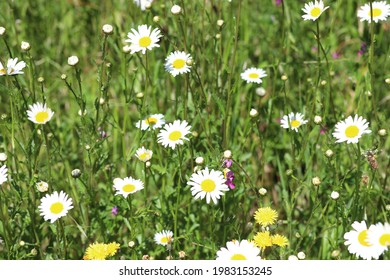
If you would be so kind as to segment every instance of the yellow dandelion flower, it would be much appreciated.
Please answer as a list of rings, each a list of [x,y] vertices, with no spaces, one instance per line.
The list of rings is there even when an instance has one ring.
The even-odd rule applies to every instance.
[[[264,250],[267,246],[268,247],[272,246],[272,241],[269,230],[264,232],[258,232],[254,237],[254,241],[256,245],[257,246],[262,249]]]
[[[272,244],[275,245],[276,245],[280,247],[285,247],[289,245],[289,243],[287,237],[284,236],[279,234],[276,234],[271,236]]]
[[[261,225],[264,226],[270,225],[274,224],[278,216],[277,212],[269,207],[264,207],[266,208],[259,208],[255,213],[254,217],[256,222]]]
[[[108,257],[113,256],[115,255],[120,246],[121,245],[115,242],[113,242],[108,244],[102,243],[94,243],[89,245],[83,258],[85,260],[104,260]]]

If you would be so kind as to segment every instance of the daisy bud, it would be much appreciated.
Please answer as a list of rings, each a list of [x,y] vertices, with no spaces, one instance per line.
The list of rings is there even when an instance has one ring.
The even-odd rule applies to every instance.
[[[382,136],[386,136],[387,132],[385,129],[380,129],[378,132],[379,135]]]
[[[262,87],[258,87],[260,88],[256,88],[256,94],[262,97],[266,95],[266,90]]]
[[[74,178],[79,178],[81,175],[81,170],[79,169],[75,169],[71,171],[71,176]]]
[[[44,82],[44,78],[42,77],[38,77],[37,80],[39,83],[43,83]]]
[[[287,75],[282,75],[281,78],[284,82],[285,81],[288,79]]]
[[[253,107],[250,111],[250,117],[254,118],[254,117],[258,116],[258,111],[255,109]]]
[[[299,252],[297,255],[298,259],[302,260],[305,259],[306,256],[304,252]]]
[[[131,248],[135,246],[135,242],[133,241],[129,241],[128,244],[129,247]]]
[[[136,97],[139,99],[142,99],[144,96],[143,92],[138,92],[140,93],[137,93]]]
[[[287,168],[286,173],[287,176],[291,176],[293,174],[293,170],[289,169],[288,170]]]
[[[178,254],[180,259],[184,259],[186,257],[186,253],[183,251],[179,251]]]
[[[387,204],[385,207],[386,210],[389,211],[390,211],[390,204]]]
[[[312,184],[315,186],[319,186],[321,183],[321,181],[319,177],[316,177],[312,178]]]
[[[131,52],[131,48],[130,45],[125,45],[124,47],[123,45],[122,51],[126,54],[127,54]]]
[[[327,84],[327,81],[325,80],[323,80],[319,83],[323,86]]]
[[[29,51],[31,48],[30,44],[28,42],[22,41],[21,43],[21,47],[22,51]]]
[[[5,162],[7,159],[7,154],[3,153],[0,153],[0,161]]]
[[[298,260],[298,258],[294,255],[290,255],[288,258],[288,260]]]
[[[145,5],[145,9],[149,10],[150,9],[151,9],[152,4],[150,3],[152,2],[147,2]]]
[[[331,255],[333,258],[337,258],[340,254],[340,251],[338,250],[333,250],[331,254]]]
[[[364,185],[368,185],[369,180],[369,176],[365,175],[364,174],[361,178],[361,180]]]
[[[1,26],[0,29],[0,36],[2,36],[6,34],[6,29],[5,28]]]
[[[177,15],[181,13],[181,7],[179,5],[176,5],[172,6],[171,10],[172,14]]]
[[[2,120],[4,120],[8,117],[7,116],[6,114],[2,114],[1,117]]]
[[[192,66],[193,64],[193,60],[192,59],[188,59],[186,62],[186,63],[188,66]]]
[[[230,159],[232,156],[232,152],[230,150],[226,150],[225,152],[224,150],[223,157],[226,159]]]
[[[196,131],[192,131],[192,136],[196,138],[197,137],[199,136],[198,132]]]
[[[195,163],[198,165],[202,165],[204,162],[204,158],[202,157],[198,157],[195,159]]]
[[[38,252],[37,253],[37,249],[33,248],[30,252],[30,253],[32,256],[36,256]]]
[[[221,34],[219,33],[217,33],[215,37],[216,39],[220,39],[221,38]]]
[[[66,80],[67,79],[67,75],[66,74],[62,74],[61,77],[62,80]]]
[[[72,66],[76,66],[78,64],[79,60],[77,56],[72,56],[68,57],[68,65]]]
[[[102,105],[105,103],[105,99],[104,98],[100,98],[99,100],[99,104]]]
[[[157,23],[160,21],[160,17],[158,16],[154,16],[153,19],[154,22]]]
[[[260,188],[259,190],[259,194],[263,196],[266,195],[267,191],[265,188]]]
[[[81,116],[85,116],[87,114],[87,110],[85,109],[83,113],[81,110],[81,108],[78,112],[79,115]]]
[[[146,168],[149,168],[151,166],[151,162],[149,161],[148,160],[145,164]]]
[[[331,158],[334,154],[332,150],[328,149],[327,151],[326,149],[325,155],[329,158]]]
[[[366,94],[369,98],[370,97],[372,96],[372,93],[369,91],[367,91]]]
[[[222,19],[218,19],[220,20],[217,20],[217,24],[220,28],[224,23],[224,21]]]
[[[331,196],[332,199],[337,200],[339,197],[339,193],[336,191],[332,191]]]
[[[48,191],[48,187],[49,187],[48,183],[43,181],[39,181],[41,182],[36,183],[36,187],[38,191],[43,193],[44,192]]]
[[[102,32],[107,35],[111,35],[113,32],[113,26],[109,24],[104,24],[102,28]]]
[[[173,257],[169,255],[169,256],[166,257],[166,260],[173,260]]]
[[[25,244],[25,243],[22,239],[19,243],[19,244],[22,248]]]
[[[142,258],[142,260],[149,260],[150,259],[149,255],[143,255]]]
[[[315,116],[314,119],[315,124],[321,124],[322,122],[322,117],[320,116]]]
[[[386,78],[385,80],[386,84],[390,84],[390,78]]]
[[[86,144],[88,145],[85,145],[85,148],[87,151],[91,149],[90,145]]]

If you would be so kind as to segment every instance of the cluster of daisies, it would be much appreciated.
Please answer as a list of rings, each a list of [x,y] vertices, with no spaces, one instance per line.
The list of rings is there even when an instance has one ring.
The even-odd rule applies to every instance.
[[[390,224],[386,222],[384,224],[380,223],[374,224],[367,227],[366,221],[360,221],[362,222],[355,221],[352,225],[353,230],[350,231],[344,234],[344,239],[347,240],[343,243],[348,247],[349,252],[356,255],[358,257],[369,260],[374,259],[379,259],[380,255],[387,251],[390,245]]]

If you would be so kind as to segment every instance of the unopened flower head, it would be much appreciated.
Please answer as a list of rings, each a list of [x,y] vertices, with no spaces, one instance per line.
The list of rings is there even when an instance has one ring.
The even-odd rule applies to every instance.
[[[332,199],[337,200],[339,197],[339,193],[336,191],[332,191],[331,196]]]
[[[102,28],[102,32],[107,35],[111,35],[113,32],[113,26],[109,24],[104,24]]]
[[[198,157],[195,159],[195,163],[198,165],[202,165],[204,162],[204,158],[202,157]]]
[[[306,256],[304,252],[298,252],[297,256],[298,258],[298,259],[302,260],[306,258]]]
[[[372,20],[376,23],[379,21],[385,21],[390,14],[390,5],[385,2],[387,1],[376,1],[372,2],[372,12],[371,10],[370,3],[366,3],[365,5],[361,6],[359,10],[357,15],[360,19],[360,21],[366,21],[371,22],[371,18],[372,16]]]
[[[247,69],[242,73],[241,74],[241,78],[247,82],[248,83],[255,83],[259,84],[262,83],[262,78],[266,77],[267,76],[266,72],[262,69],[260,68],[256,68],[252,67],[252,68]]]
[[[232,152],[229,150],[225,150],[223,154],[223,156],[225,159],[229,159],[232,158]]]
[[[267,190],[264,188],[260,188],[259,190],[259,194],[263,196],[267,194]]]
[[[28,42],[22,41],[21,43],[21,47],[22,51],[29,51],[31,48],[30,44]]]
[[[51,120],[54,114],[54,112],[44,104],[38,102],[32,105],[29,105],[29,110],[27,111],[28,119],[34,123],[37,124],[44,124]]]
[[[334,154],[335,153],[331,150],[329,149],[325,151],[325,155],[329,158],[331,158]]]
[[[177,15],[181,13],[181,8],[180,6],[175,4],[175,5],[172,6],[171,11],[172,14]]]
[[[379,135],[382,136],[386,136],[387,134],[387,133],[386,129],[380,129],[378,132]]]
[[[217,253],[217,257],[216,260],[219,261],[242,260],[249,260],[256,261],[261,260],[260,253],[260,248],[256,247],[254,243],[247,240],[238,241],[234,240],[226,243],[226,247],[222,247]]]
[[[6,29],[2,26],[0,26],[0,36],[2,36],[6,34]]]
[[[54,223],[58,219],[62,217],[66,216],[69,210],[73,208],[72,202],[72,198],[68,198],[68,195],[62,191],[59,194],[56,190],[53,194],[47,194],[45,197],[41,198],[41,203],[39,207],[41,217],[44,216],[44,220],[50,220],[51,223]]]
[[[313,21],[317,20],[324,11],[329,8],[329,6],[325,7],[323,2],[322,0],[316,1],[318,0],[311,2],[305,4],[304,8],[302,8],[302,10],[305,14],[301,17],[305,20],[311,20]]]
[[[282,128],[296,130],[294,131],[298,132],[298,128],[302,125],[307,123],[309,121],[305,120],[304,119],[304,115],[300,113],[293,113],[293,112],[288,115],[283,116],[282,120],[281,121],[281,126]]]
[[[175,77],[179,74],[187,73],[190,72],[191,66],[187,65],[187,61],[192,59],[190,54],[188,54],[182,51],[177,51],[173,52],[166,58],[165,63],[165,70]]]
[[[68,57],[68,65],[72,66],[76,66],[79,62],[79,58],[76,56],[72,56]]]
[[[5,162],[7,159],[7,154],[5,153],[0,153],[0,161]]]
[[[321,124],[322,122],[322,117],[320,116],[315,116],[314,119],[314,123],[317,124]]]
[[[153,29],[153,32],[151,26],[143,25],[139,25],[141,26],[138,26],[137,30],[132,28],[130,33],[129,31],[128,35],[128,39],[124,41],[130,43],[131,54],[135,53],[136,52],[142,52],[142,54],[145,54],[147,50],[151,50],[155,47],[159,47],[161,45],[157,44],[159,42],[159,38],[162,37],[160,30],[157,28]]]
[[[71,171],[71,176],[74,178],[79,178],[81,175],[81,170],[79,169],[75,169]]]
[[[36,183],[36,187],[39,192],[44,192],[48,191],[49,186],[47,182],[41,181]]]
[[[315,186],[319,186],[321,183],[321,181],[319,177],[316,177],[312,178],[312,184]]]
[[[258,111],[255,109],[253,108],[251,109],[249,115],[250,113],[250,117],[254,118],[254,117],[258,116]]]
[[[335,132],[331,134],[337,139],[336,143],[345,142],[348,144],[353,143],[357,143],[363,134],[368,134],[372,132],[368,128],[369,123],[361,116],[355,115],[355,117],[350,116],[346,119],[337,123],[335,127]]]

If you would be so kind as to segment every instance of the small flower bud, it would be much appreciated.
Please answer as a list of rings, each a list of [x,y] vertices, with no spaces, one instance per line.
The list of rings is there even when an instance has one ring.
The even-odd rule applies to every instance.
[[[22,239],[19,243],[19,244],[22,248],[25,244],[25,243]]]
[[[6,29],[5,28],[1,26],[0,29],[0,36],[2,36],[6,34]]]
[[[297,255],[298,259],[302,260],[306,258],[306,256],[304,252],[299,252]]]
[[[368,97],[371,97],[372,95],[371,91],[367,91],[366,94]]]
[[[186,62],[186,63],[188,66],[192,66],[193,64],[193,60],[192,59],[188,59]]]
[[[249,115],[250,113],[250,117],[254,118],[254,117],[258,116],[258,111],[255,109],[253,108],[251,109]]]
[[[332,191],[331,196],[332,199],[337,200],[339,197],[339,193],[336,191]]]
[[[323,80],[319,83],[323,86],[325,86],[327,83],[327,81],[325,80]]]
[[[129,241],[128,244],[129,247],[131,248],[135,246],[135,242],[133,241]]]
[[[287,75],[282,75],[281,78],[284,82],[285,81],[288,79]]]
[[[224,22],[222,19],[218,19],[220,20],[217,20],[217,24],[219,27],[223,26]]]
[[[32,256],[36,256],[38,252],[36,248],[33,248],[30,252],[30,253]]]
[[[288,260],[298,260],[298,258],[294,255],[290,255],[288,258]]]
[[[387,132],[385,129],[380,129],[378,132],[379,135],[382,136],[386,136]]]
[[[147,2],[145,5],[145,9],[149,10],[150,9],[151,9],[152,4],[150,3],[152,2]]]
[[[39,83],[43,83],[44,82],[44,78],[40,76],[40,77],[37,78],[37,80]]]
[[[104,98],[100,98],[99,100],[99,104],[102,105],[105,103],[105,99]]]
[[[157,23],[160,21],[160,17],[158,16],[154,16],[153,19],[154,22]]]
[[[329,149],[325,151],[325,155],[329,158],[331,158],[334,154],[332,150]]]
[[[143,92],[140,92],[136,94],[136,96],[138,99],[142,99],[144,96]]]
[[[204,158],[202,157],[198,157],[195,159],[195,163],[198,165],[202,165],[204,162]]]
[[[386,210],[389,211],[390,211],[390,204],[387,204],[385,207]]]
[[[260,88],[256,88],[256,94],[262,97],[266,95],[266,90],[262,87],[258,87]]]
[[[126,54],[130,53],[131,51],[130,45],[125,45],[124,47],[123,45],[122,51]]]
[[[79,62],[79,58],[76,56],[72,56],[68,57],[68,65],[72,66],[76,66]]]
[[[22,41],[21,43],[21,47],[22,51],[29,51],[31,48],[30,44],[28,42]]]
[[[317,116],[314,117],[314,123],[317,124],[321,124],[322,122],[322,117],[317,115]]]
[[[7,159],[7,154],[5,153],[0,153],[0,161],[5,162]]]
[[[266,195],[267,191],[265,188],[260,188],[259,190],[259,194],[263,196]]]
[[[218,32],[215,36],[216,39],[220,39],[221,38],[221,34],[219,33]]]
[[[385,80],[386,84],[390,84],[390,78],[386,78]]]
[[[67,75],[66,74],[62,74],[61,77],[62,80],[66,80],[67,79]]]
[[[113,26],[109,24],[104,24],[102,28],[102,32],[107,35],[111,35],[113,32]]]
[[[36,183],[36,187],[38,191],[43,193],[44,192],[48,191],[48,187],[49,187],[48,183],[43,181],[39,181],[41,182]]]
[[[181,7],[178,5],[173,5],[171,9],[172,14],[177,15],[181,13]]]
[[[198,132],[196,131],[192,131],[192,133],[191,133],[194,138],[195,136],[195,138],[199,136]]]
[[[223,157],[226,159],[230,159],[232,156],[232,152],[230,150],[226,150],[225,152],[224,150]]]
[[[288,170],[287,168],[286,173],[287,176],[291,176],[293,174],[293,170],[289,169]]]
[[[143,255],[142,258],[142,260],[149,260],[150,259],[149,255]]]
[[[186,253],[183,251],[179,251],[178,254],[180,259],[184,259],[186,257]]]
[[[85,145],[85,148],[88,152],[91,148],[90,145],[86,144],[88,145]]]
[[[148,169],[151,165],[151,162],[149,161],[145,162],[146,169],[147,167]]]
[[[81,110],[81,109],[78,111],[78,115],[83,116],[85,116],[87,114],[87,110],[85,109],[83,113]]]
[[[319,186],[321,183],[321,181],[319,177],[316,177],[312,178],[312,184],[315,186]]]
[[[333,250],[331,254],[332,257],[335,258],[339,257],[340,253],[340,251],[338,250]]]
[[[74,178],[79,178],[81,175],[81,170],[79,169],[75,169],[71,171],[71,176]]]

